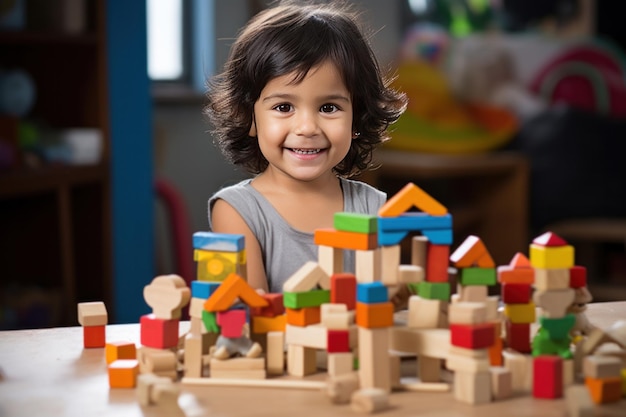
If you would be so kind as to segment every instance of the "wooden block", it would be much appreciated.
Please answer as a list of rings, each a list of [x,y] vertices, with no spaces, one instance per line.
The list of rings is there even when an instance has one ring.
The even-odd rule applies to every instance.
[[[207,232],[195,232],[193,235],[193,245],[194,249],[200,249],[209,251],[226,252],[238,252],[245,249],[245,239],[243,235],[235,234],[230,234]]]
[[[238,253],[220,252],[216,252],[200,250],[194,250],[194,259],[197,263],[197,272],[196,277],[198,281],[207,282],[222,282],[232,273],[238,274],[243,277],[246,275],[242,273],[245,268],[245,250]]]
[[[245,310],[239,309],[232,309],[230,310],[217,312],[217,322],[220,327],[222,336],[229,338],[238,338],[243,336],[243,327],[246,322],[247,315]]]
[[[399,265],[398,270],[398,283],[403,284],[414,283],[418,283],[424,281],[425,276],[425,272],[423,268],[419,266],[415,265]]]
[[[137,376],[137,395],[138,401],[141,406],[147,406],[155,403],[155,398],[156,396],[153,391],[154,386],[158,384],[164,384],[164,385],[172,383],[170,379],[166,377],[160,377],[154,374],[148,373],[144,373]]]
[[[201,319],[202,318],[202,314],[204,310],[204,304],[206,301],[206,299],[192,297],[189,304],[189,316],[193,318],[197,318]]]
[[[382,411],[390,408],[389,399],[389,393],[387,390],[378,388],[364,388],[356,391],[352,394],[350,403],[352,411],[370,414]]]
[[[378,232],[378,220],[377,216],[365,214],[346,212],[338,212],[334,214],[333,225],[336,230],[361,233],[369,234]]]
[[[152,348],[165,349],[171,348],[177,346],[179,335],[179,319],[171,319],[167,320],[158,318],[152,314],[141,316],[140,321],[140,341],[141,345]]]
[[[375,249],[378,245],[377,233],[371,233],[367,234],[361,233],[340,231],[328,228],[322,228],[314,231],[314,243],[317,245],[331,246],[332,247],[353,250],[370,250]]]
[[[612,378],[621,376],[622,362],[619,358],[610,356],[600,355],[588,355],[583,360],[583,375],[586,377],[603,379],[604,378]]]
[[[153,373],[159,376],[169,377],[173,380],[177,378],[177,372],[178,362],[177,355],[174,351],[165,349],[160,349],[141,347],[138,351],[137,357],[141,373]]]
[[[449,261],[448,261],[450,249],[448,245],[441,245],[429,243],[427,250],[427,255],[425,275],[425,280],[429,282],[444,283],[448,283],[448,267]]]
[[[452,217],[449,213],[444,215],[434,216],[421,212],[407,212],[395,217],[378,217],[378,229],[386,232],[401,231],[414,231],[433,230],[448,229],[452,228]]]
[[[239,370],[223,369],[215,369],[211,368],[210,373],[211,378],[216,379],[265,379],[267,375],[265,369],[243,369]],[[231,359],[221,362],[227,362],[235,359]]]
[[[108,315],[105,304],[99,301],[97,302],[83,302],[77,304],[78,314],[78,321],[81,326],[105,326],[108,322]]]
[[[285,368],[285,357],[284,353],[285,337],[284,332],[271,331],[267,333],[266,360],[266,370],[269,375],[283,375]]]
[[[514,392],[530,392],[532,387],[533,373],[532,356],[523,354],[509,349],[503,350],[504,366],[512,373],[512,386]]]
[[[392,389],[399,389],[402,387],[401,376],[402,378],[401,360],[401,356],[390,351],[389,359],[390,365],[390,382]]]
[[[320,307],[305,307],[297,309],[286,308],[286,320],[287,324],[291,325],[304,327],[310,325],[320,323],[321,319],[320,311]]]
[[[450,305],[448,311],[448,320],[450,324],[479,324],[487,322],[487,309],[485,303],[475,302],[468,302],[462,301]]]
[[[262,334],[274,331],[284,332],[286,327],[287,322],[287,318],[286,314],[274,317],[269,317],[255,316],[251,318],[252,324],[252,332],[258,334]]]
[[[96,326],[83,326],[83,344],[84,348],[101,348],[105,347],[106,339],[106,325],[98,325]]]
[[[487,249],[482,241],[479,237],[470,234],[449,257],[450,262],[457,268],[462,268],[474,266],[480,257],[488,253]]]
[[[457,356],[470,358],[475,359],[489,359],[489,354],[488,349],[472,349],[464,348],[456,346],[450,346],[449,351],[448,357],[451,356]]]
[[[166,320],[173,319],[177,319],[181,317],[181,309],[188,304],[191,297],[191,292],[183,278],[175,274],[156,276],[150,284],[146,285],[143,290],[144,299],[149,306],[152,307],[152,311],[155,317]]]
[[[428,239],[424,236],[414,236],[411,240],[411,264],[413,265],[422,267],[424,271],[426,267],[427,255]]]
[[[486,302],[488,297],[488,286],[469,286],[457,285],[457,292],[459,295],[459,301],[474,302]]]
[[[204,308],[210,312],[228,310],[236,299],[238,298],[243,302],[250,307],[265,307],[269,303],[251,287],[247,283],[242,277],[236,274],[230,274],[215,291],[205,303]]]
[[[530,334],[530,323],[513,323],[509,320],[506,320],[506,345],[511,349],[520,353],[531,353]]]
[[[330,302],[333,303],[345,304],[349,310],[354,310],[356,305],[356,293],[357,281],[354,274],[346,273],[334,274],[331,278],[331,298]]]
[[[321,305],[320,312],[321,310],[321,322],[326,328],[335,330],[348,329],[351,323],[351,316],[345,304],[329,303]]]
[[[116,360],[121,359],[136,359],[137,355],[136,350],[136,346],[134,343],[126,341],[117,341],[115,342],[110,342],[106,343],[105,348],[105,360],[107,364],[109,364]]]
[[[369,304],[357,302],[356,307],[356,323],[359,327],[371,329],[388,327],[393,326],[394,305],[390,302]]]
[[[381,388],[388,392],[391,390],[389,353],[389,337],[388,328],[378,328],[372,329],[359,327],[358,332],[359,375],[361,388]]]
[[[395,327],[390,329],[391,333],[390,342],[390,349],[402,352],[413,353],[419,356],[422,355],[435,358],[446,359],[451,346],[450,341],[450,329],[412,329],[401,327]]]
[[[204,300],[208,299],[215,290],[219,287],[220,283],[218,282],[214,282],[200,281],[196,280],[191,282],[191,294],[192,298],[199,298]]]
[[[492,323],[483,323],[470,325],[462,324],[453,324],[449,325],[451,338],[450,341],[451,345],[471,349],[477,349],[488,348],[494,344],[494,332]]]
[[[565,388],[565,395],[567,411],[569,417],[593,417],[595,414],[595,407],[589,391],[585,385],[573,385]]]
[[[260,295],[269,303],[266,307],[256,308],[251,308],[251,315],[255,316],[276,317],[284,314],[285,312],[284,302],[282,293],[268,293]]]
[[[569,269],[570,287],[575,289],[580,288],[587,286],[587,268],[583,266],[577,266],[575,265]]]
[[[435,299],[433,300],[425,299],[416,295],[409,296],[408,311],[408,317],[407,326],[410,328],[437,328],[442,326],[444,319],[443,312],[448,303],[444,301]]]
[[[287,347],[287,373],[292,376],[302,377],[308,375],[313,374],[317,371],[316,354],[316,350],[308,347],[288,344]]]
[[[418,357],[417,368],[418,368],[417,375],[421,382],[440,382],[441,380],[442,359],[438,358],[433,358],[426,356],[422,355]]]
[[[139,373],[139,362],[135,359],[121,359],[115,361],[108,365],[108,370],[109,384],[110,388],[134,388],[136,385],[136,380]]]
[[[351,352],[345,352],[341,353],[329,353],[327,356],[327,371],[330,377],[352,373],[354,369],[354,354]]]
[[[550,231],[548,231],[537,237],[533,239],[532,243],[536,244],[540,246],[553,247],[557,247],[567,245],[566,241],[556,234]]]
[[[401,249],[400,245],[393,245],[389,246],[384,246],[380,248],[381,260],[381,264],[380,281],[386,285],[396,285],[400,283],[399,278],[399,271],[401,255]]]
[[[328,337],[327,335],[328,329],[321,325],[312,325],[304,327],[295,326],[287,324],[285,334],[285,340],[288,345],[295,345],[318,349],[327,349],[327,341]]]
[[[356,298],[357,302],[366,303],[380,303],[384,302],[389,301],[388,290],[386,286],[381,282],[373,282],[371,283],[361,283],[357,284],[357,289]]]
[[[343,249],[339,248],[334,248],[330,246],[318,245],[318,263],[319,265],[329,277],[337,273],[342,273],[344,270],[344,253]]]
[[[315,288],[321,282],[325,283],[326,288],[329,288],[330,277],[318,263],[312,261],[308,261],[293,274],[289,278],[283,285],[283,292],[306,292]]]
[[[337,353],[350,352],[350,334],[348,330],[327,330],[327,348],[328,353]]]
[[[512,382],[512,375],[511,371],[506,368],[500,366],[496,367],[492,366],[489,370],[491,377],[491,386],[492,398],[496,401],[504,399],[511,397],[513,393]]]
[[[490,365],[488,358],[474,358],[465,356],[449,354],[446,360],[446,368],[452,371],[457,372],[470,372],[472,373],[489,371]]]
[[[453,242],[453,233],[451,228],[449,229],[426,229],[422,230],[422,234],[428,239],[431,244],[445,245],[450,246]]]
[[[561,318],[565,316],[569,307],[573,304],[575,295],[574,290],[569,287],[565,289],[555,290],[536,290],[533,295],[533,300],[536,305],[541,308],[544,315],[550,318]]]
[[[570,269],[566,268],[552,268],[548,269],[544,268],[535,268],[535,281],[533,285],[536,290],[551,290],[570,289]]]
[[[454,397],[459,401],[470,404],[481,404],[491,402],[492,395],[491,390],[491,375],[489,371],[477,372],[478,373],[458,371],[454,375]]]
[[[563,362],[563,377],[562,377],[564,389],[571,385],[575,382],[575,374],[574,359],[564,359]]]
[[[185,336],[184,343],[184,377],[195,377],[199,378],[203,376],[203,339],[201,335],[196,335],[189,333]]]
[[[447,282],[428,282],[424,281],[419,283],[415,285],[417,288],[417,293],[421,297],[427,299],[434,299],[446,301],[450,300],[450,284]]]
[[[226,360],[222,360],[214,358],[210,360],[210,364],[211,372],[218,370],[261,370],[265,369],[265,358],[259,358],[235,357]]]
[[[514,268],[510,266],[500,266],[496,268],[499,283],[522,284],[530,285],[534,283],[534,269],[530,268]]]
[[[534,398],[554,399],[562,397],[563,393],[563,359],[559,356],[553,356],[544,355],[533,358],[533,388],[532,392]]]
[[[382,267],[381,248],[375,248],[370,250],[359,250],[355,251],[355,271],[356,277],[359,283],[368,283],[380,281],[382,272]]]
[[[413,183],[408,183],[397,193],[388,200],[378,211],[378,216],[383,217],[395,217],[405,213],[405,212],[414,207],[426,213],[434,216],[447,214],[448,210],[441,204]]]
[[[283,292],[283,303],[286,308],[295,309],[299,309],[309,307],[318,307],[325,303],[331,302],[330,290],[325,290],[321,289],[319,290],[312,290],[304,292]]]
[[[620,401],[622,394],[622,377],[597,378],[585,377],[585,383],[591,395],[593,402],[597,404],[602,404]]]
[[[532,288],[530,284],[510,283],[501,283],[501,294],[503,303],[508,304],[528,304],[531,300],[531,296]]]
[[[534,243],[530,245],[530,259],[531,265],[535,268],[564,268],[568,269],[574,266],[574,249],[572,245],[556,246],[541,246]]]
[[[527,304],[507,304],[504,309],[504,313],[508,320],[513,323],[534,323],[536,319],[535,303],[529,303]]]
[[[358,390],[360,385],[358,373],[354,372],[351,372],[329,377],[326,385],[323,391],[333,404],[348,404],[351,400],[352,393]]]
[[[504,347],[504,341],[500,336],[498,331],[495,336],[494,343],[488,350],[489,357],[489,361],[491,366],[502,366],[503,364],[502,351]]]
[[[499,309],[500,297],[496,296],[488,296],[485,302],[486,310],[486,321],[492,322],[498,320],[500,320]]]
[[[497,282],[496,269],[492,267],[493,268],[471,267],[467,267],[460,270],[460,276],[458,280],[459,283],[464,286],[494,286]]]

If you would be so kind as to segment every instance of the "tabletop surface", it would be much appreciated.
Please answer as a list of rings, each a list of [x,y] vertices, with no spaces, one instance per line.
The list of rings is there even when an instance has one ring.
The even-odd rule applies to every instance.
[[[139,406],[134,389],[109,389],[103,349],[82,349],[82,331],[80,327],[49,329],[9,331],[0,332],[0,417],[27,416],[166,416],[157,406]],[[289,389],[228,387],[202,387],[182,385],[178,402],[186,417],[199,416],[233,417],[238,416],[335,416],[358,415],[347,405],[334,405],[319,391]],[[475,406],[458,402],[448,393],[393,392],[390,396],[391,409],[379,414],[383,416],[495,416],[520,417],[525,416],[562,417],[566,416],[564,400],[538,400],[529,395],[519,395],[506,400]],[[587,314],[593,324],[605,329],[617,320],[626,320],[626,302],[590,304]],[[139,324],[107,326],[107,341],[139,341]],[[626,399],[619,403],[597,407],[597,416],[626,416]],[[181,332],[185,331],[188,323],[181,323]]]

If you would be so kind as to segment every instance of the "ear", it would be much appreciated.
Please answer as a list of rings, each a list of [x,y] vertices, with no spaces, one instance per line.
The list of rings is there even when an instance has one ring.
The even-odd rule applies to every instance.
[[[250,138],[251,137],[255,137],[257,136],[257,132],[255,119],[253,115],[253,118],[249,133]]]

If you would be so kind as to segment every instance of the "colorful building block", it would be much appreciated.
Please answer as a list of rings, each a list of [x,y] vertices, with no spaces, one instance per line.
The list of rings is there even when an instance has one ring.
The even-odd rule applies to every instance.
[[[449,245],[442,245],[429,243],[427,247],[427,255],[425,277],[426,281],[431,282],[448,283],[448,261],[450,250]]]
[[[160,319],[151,314],[141,316],[140,321],[140,341],[141,345],[148,347],[160,349],[168,349],[177,346],[178,343],[179,319]]]
[[[105,347],[106,333],[106,325],[100,325],[98,326],[83,326],[83,344],[84,348],[101,348]]]
[[[496,267],[484,244],[480,238],[473,235],[469,235],[450,256],[450,261],[456,268],[463,268],[475,266],[488,267]],[[478,265],[479,259],[484,264]]]
[[[585,384],[589,390],[592,400],[597,404],[602,404],[620,401],[622,397],[622,381],[621,377],[603,378],[597,378],[585,377]]]
[[[287,320],[287,316],[288,315],[284,314],[279,316],[273,317],[254,316],[251,318],[252,326],[252,333],[259,334],[263,334],[271,332],[284,332],[286,328]]]
[[[569,284],[570,282],[570,287],[575,289],[585,287],[587,284],[587,268],[583,266],[579,266],[575,265],[575,266],[571,267],[569,271],[570,279]]]
[[[414,207],[428,214],[435,216],[448,214],[448,210],[440,203],[416,185],[412,183],[408,183],[382,206],[378,212],[378,216],[383,217],[395,217],[404,213]]]
[[[331,302],[330,293],[332,292],[328,290],[310,290],[312,291],[300,292],[283,292],[283,303],[286,308],[297,309],[308,307],[318,307],[323,304]]]
[[[221,329],[221,335],[228,338],[240,338],[243,334],[243,327],[246,322],[246,311],[241,309],[232,309],[230,310],[217,312],[217,323]]]
[[[126,341],[118,341],[114,342],[110,342],[106,343],[105,348],[105,360],[107,364],[110,364],[116,360],[121,359],[136,359],[137,355],[135,343],[130,342]]]
[[[423,235],[428,238],[429,242],[433,244],[444,245],[451,245],[453,242],[453,232],[451,228],[449,229],[425,229],[421,231]]]
[[[530,327],[530,323],[514,323],[509,320],[506,320],[505,328],[506,330],[506,344],[509,348],[521,353],[530,353],[532,349],[531,348]]]
[[[504,314],[511,322],[516,323],[534,323],[536,319],[535,303],[528,303],[526,304],[506,304],[504,307]]]
[[[339,273],[331,276],[331,303],[345,304],[349,310],[354,310],[356,302],[356,292],[357,284],[356,275],[349,273]]]
[[[555,399],[563,396],[563,359],[558,356],[545,356],[541,355],[533,358],[533,396],[536,398]]]
[[[267,306],[268,302],[256,292],[256,290],[249,286],[247,282],[237,274],[230,274],[214,292],[206,302],[204,306],[205,310],[210,311],[221,311],[229,309],[235,300],[238,298],[243,302],[250,307],[263,307]]]
[[[366,303],[380,303],[384,302],[389,301],[388,290],[386,286],[381,282],[374,282],[370,283],[357,283],[357,291],[356,298],[357,302]]]
[[[286,308],[286,313],[287,323],[291,325],[300,326],[307,326],[312,324],[321,323],[321,310],[320,306],[315,306],[313,307],[307,307],[294,309],[292,308]]]
[[[139,373],[139,362],[135,359],[121,359],[115,361],[108,365],[108,370],[109,384],[110,388],[134,388],[136,385],[137,377]]]
[[[244,235],[207,232],[197,232],[193,234],[193,245],[194,249],[200,249],[208,251],[221,252],[238,252],[244,250],[245,246],[245,239]]]
[[[195,280],[191,282],[191,294],[192,298],[208,299],[217,288],[219,287],[220,283],[218,282],[211,282]]]
[[[264,307],[250,309],[253,316],[258,316],[273,317],[284,314],[285,310],[283,298],[283,293],[267,293],[261,295],[268,303],[268,305]]]
[[[345,212],[339,212],[334,214],[333,225],[336,230],[342,231],[362,233],[368,234],[377,233],[378,229],[378,217],[366,214]]]
[[[378,218],[378,225],[379,229],[390,232],[397,231],[418,231],[434,229],[452,229],[452,216],[448,214],[438,216],[434,216],[421,212],[408,212],[395,217],[382,217]]]
[[[574,249],[572,245],[558,246],[550,246],[548,247],[535,244],[530,244],[530,259],[531,265],[535,268],[566,268],[568,269],[574,266]]]
[[[364,303],[356,302],[356,322],[357,326],[370,329],[388,327],[393,325],[394,306],[391,302],[375,303],[376,304],[368,303]]]
[[[482,285],[491,286],[496,284],[497,280],[496,269],[492,267],[491,268],[473,267],[468,267],[460,269],[459,283],[464,286],[475,285]]]
[[[350,352],[350,334],[348,330],[327,330],[327,353],[337,353]]]
[[[501,283],[501,294],[502,302],[506,304],[528,304],[531,300],[531,296],[532,288],[530,284],[508,283]]]
[[[348,232],[325,228],[315,230],[314,235],[314,243],[317,245],[321,245],[344,249],[357,250],[370,250],[375,249],[378,245],[378,233],[363,234],[365,233]]]
[[[451,345],[468,349],[484,349],[488,348],[494,344],[495,338],[494,328],[492,323],[485,323],[481,324],[473,324],[469,325],[465,324],[449,324]]]
[[[450,300],[450,284],[446,282],[447,283],[429,282],[421,282],[416,284],[409,284],[409,287],[414,289],[415,293],[419,294],[420,297],[428,299],[436,299],[446,301]]]

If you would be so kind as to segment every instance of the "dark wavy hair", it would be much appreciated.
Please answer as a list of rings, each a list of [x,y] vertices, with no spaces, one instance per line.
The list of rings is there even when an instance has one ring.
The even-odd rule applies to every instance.
[[[348,154],[334,169],[337,175],[348,177],[356,175],[371,166],[373,148],[389,139],[387,128],[406,110],[406,95],[389,88],[390,81],[382,77],[379,65],[369,44],[358,26],[356,14],[344,4],[331,3],[320,5],[283,4],[261,11],[243,28],[233,46],[223,72],[208,82],[208,105],[203,109],[213,126],[214,141],[229,161],[253,174],[263,172],[269,164],[261,152],[256,138],[248,136],[253,119],[253,108],[263,89],[270,80],[283,75],[295,73],[295,82],[300,82],[312,68],[328,60],[336,65],[351,96],[353,105],[353,131],[359,134],[358,139],[353,140]]]

